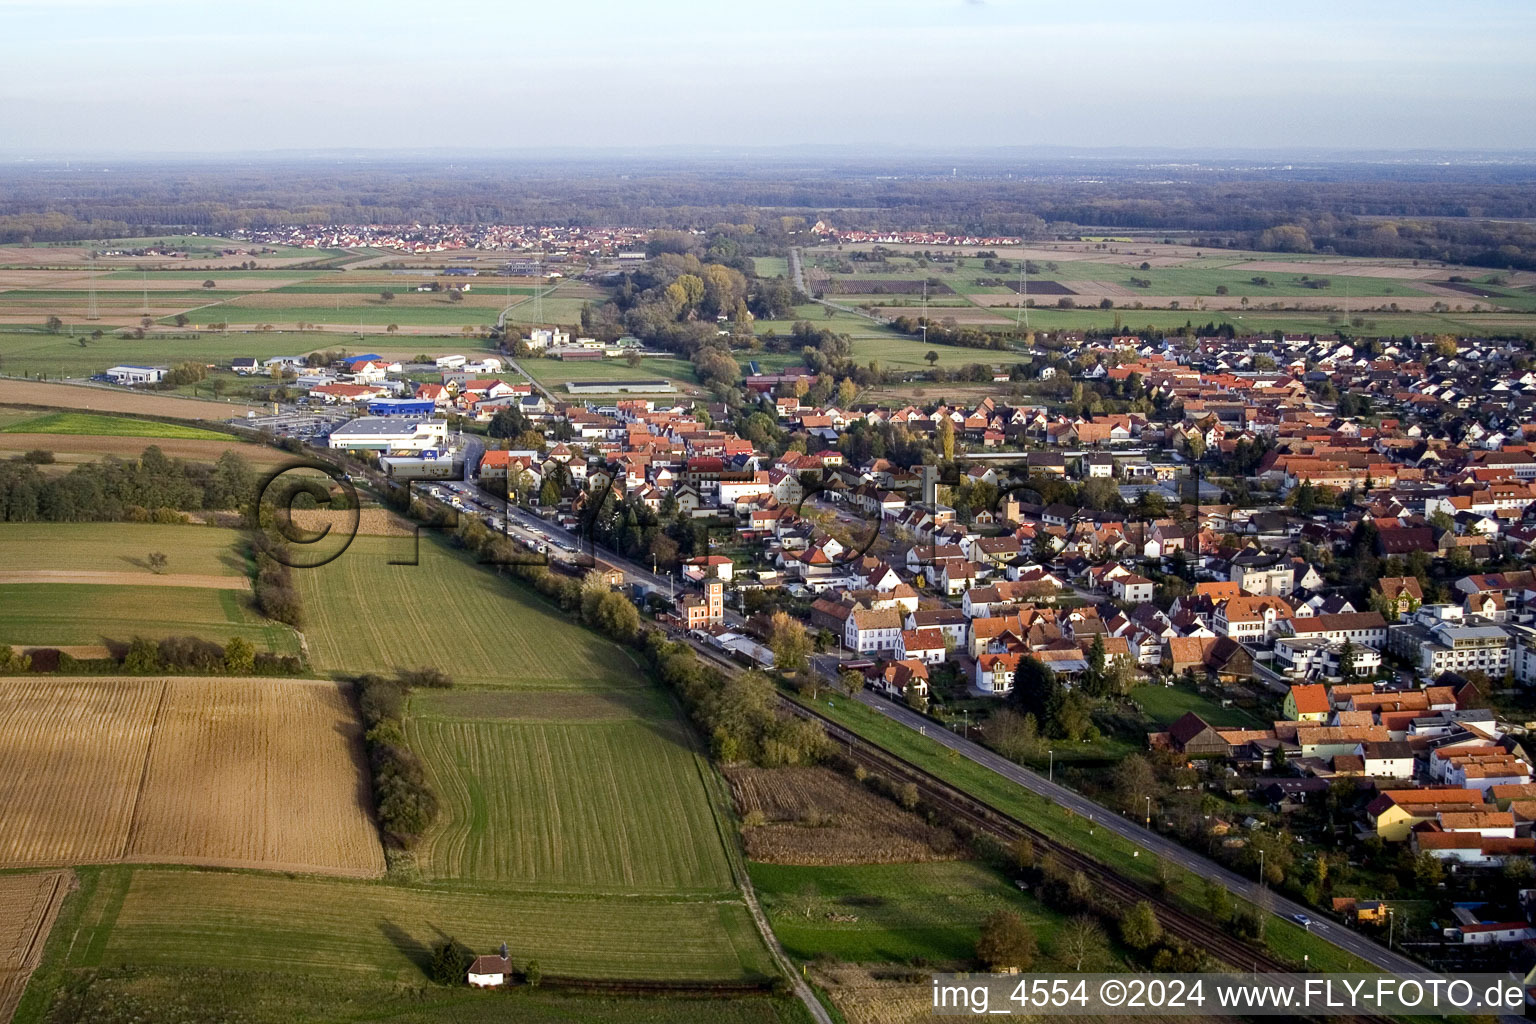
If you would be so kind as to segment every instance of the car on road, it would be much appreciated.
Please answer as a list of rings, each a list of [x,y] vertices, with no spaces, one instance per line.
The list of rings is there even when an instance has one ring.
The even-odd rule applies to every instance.
[[[1301,913],[1291,915],[1292,920],[1304,928],[1310,929],[1313,922],[1308,915]]]

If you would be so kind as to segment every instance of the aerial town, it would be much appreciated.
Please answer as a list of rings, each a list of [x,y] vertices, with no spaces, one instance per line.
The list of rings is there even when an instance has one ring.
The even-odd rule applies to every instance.
[[[1536,1006],[1536,140],[1535,5],[1486,0],[1459,5],[1046,5],[1011,2],[566,5],[5,0],[7,87],[0,134],[0,1024],[917,1024],[948,1016],[1395,1022],[1419,1017],[1513,1024]]]

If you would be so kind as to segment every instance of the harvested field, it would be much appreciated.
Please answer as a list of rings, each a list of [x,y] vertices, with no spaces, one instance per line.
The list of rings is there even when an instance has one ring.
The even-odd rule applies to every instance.
[[[379,508],[364,508],[358,511],[356,533],[361,536],[413,537],[416,532],[416,525],[387,509]],[[291,522],[302,531],[319,531],[328,526],[337,530],[351,529],[352,512],[317,508],[313,509],[292,509]]]
[[[888,969],[880,970],[849,964],[817,964],[811,976],[813,981],[827,993],[848,1024],[928,1024],[934,1017],[932,987],[927,982],[911,980],[909,972]]]
[[[28,874],[0,875],[0,1024],[9,1024],[30,975],[40,962],[44,946],[61,904],[72,883],[73,875],[68,870]]]
[[[138,393],[109,388],[35,381],[4,379],[0,381],[0,404],[17,404],[147,415],[157,415],[180,419],[223,420],[262,410],[257,407],[236,403],[208,401],[154,393]]]
[[[749,858],[766,863],[802,865],[835,865],[915,862],[953,859],[969,853],[951,832],[931,825],[840,774],[824,768],[786,768],[766,769],[739,767],[724,770],[742,819],[763,820],[742,829]]]
[[[150,574],[126,572],[66,570],[0,570],[0,584],[40,584],[128,585],[243,590],[250,589],[249,580],[233,576],[182,574]]]
[[[21,680],[0,690],[0,867],[124,861],[198,864],[370,877],[383,872],[382,852],[371,820],[358,725],[347,695],[334,683],[314,681],[232,678]]]

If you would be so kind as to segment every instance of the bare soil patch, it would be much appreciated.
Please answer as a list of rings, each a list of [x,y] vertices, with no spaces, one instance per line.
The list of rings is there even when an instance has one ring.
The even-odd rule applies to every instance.
[[[105,388],[36,381],[0,379],[0,404],[36,405],[68,409],[155,415],[181,419],[224,420],[244,415],[248,412],[262,412],[261,408],[235,403],[215,402],[163,394],[131,392]]]
[[[45,944],[64,898],[73,884],[73,872],[65,870],[26,874],[0,875],[0,1024],[9,1024],[31,974],[40,962]]]
[[[934,826],[828,768],[731,768],[726,771],[736,805],[746,825],[743,830],[748,857],[761,862],[796,865],[838,865],[911,862],[958,859],[968,853],[952,832]]]

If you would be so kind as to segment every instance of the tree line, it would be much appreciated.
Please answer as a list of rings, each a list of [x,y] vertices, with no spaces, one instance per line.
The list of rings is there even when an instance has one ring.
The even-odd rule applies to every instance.
[[[75,467],[63,475],[44,475],[35,464],[42,459],[32,456],[0,462],[0,521],[15,522],[158,521],[180,521],[185,517],[157,515],[161,512],[241,509],[255,491],[255,476],[246,460],[233,451],[225,452],[213,465],[167,457],[158,446],[151,445],[135,460],[111,456]]]

